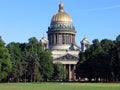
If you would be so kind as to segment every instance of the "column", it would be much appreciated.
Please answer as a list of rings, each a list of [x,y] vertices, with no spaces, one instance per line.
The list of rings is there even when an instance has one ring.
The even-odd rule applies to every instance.
[[[66,34],[64,34],[65,42],[66,45]]]
[[[76,80],[76,75],[75,71],[76,69],[76,65],[73,65],[73,80]]]
[[[68,37],[69,38],[68,41],[69,39],[69,44],[71,44],[70,37],[70,33]]]
[[[75,42],[75,34],[73,38],[74,40],[74,44]]]
[[[70,63],[68,68],[69,68],[68,74],[69,72],[69,81],[71,81],[71,76],[72,78],[71,73],[71,66]]]
[[[72,41],[72,33],[70,36],[70,43],[74,43]]]
[[[64,69],[66,69],[66,64],[64,64]]]
[[[74,34],[72,37],[72,41],[74,44]]]
[[[73,38],[74,37],[72,33],[72,43],[74,43]]]
[[[59,44],[59,32],[57,35],[57,44]]]
[[[59,34],[59,43],[61,46],[62,42],[62,34]]]
[[[56,43],[56,38],[54,33],[54,46]]]

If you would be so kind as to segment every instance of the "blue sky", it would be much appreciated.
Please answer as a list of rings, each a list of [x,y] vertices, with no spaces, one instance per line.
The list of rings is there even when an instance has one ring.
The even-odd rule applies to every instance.
[[[47,36],[46,32],[50,23],[52,17],[58,10],[58,6],[60,2],[60,0],[0,0],[0,35],[4,41],[7,44],[14,41],[15,42],[22,42],[20,43],[28,42],[28,39],[31,37],[36,37],[39,41],[43,35],[46,35]],[[77,32],[76,35],[76,41],[79,46],[80,42],[84,36],[84,35],[88,38],[91,43],[92,41],[92,40],[97,38],[97,39],[101,40],[106,38],[114,40],[116,37],[116,36],[120,34],[120,0],[62,0],[62,3],[63,1],[65,7],[65,11],[71,16],[72,20]]]

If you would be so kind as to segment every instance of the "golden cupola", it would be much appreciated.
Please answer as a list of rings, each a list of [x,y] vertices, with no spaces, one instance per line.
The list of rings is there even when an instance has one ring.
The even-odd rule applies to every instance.
[[[71,18],[64,10],[64,4],[61,2],[60,1],[59,8],[58,12],[54,15],[53,16],[51,20],[50,27],[48,27],[48,31],[52,31],[55,30],[53,31],[60,30],[68,30],[74,32],[75,32],[75,29],[72,23],[72,19]]]
[[[72,20],[70,16],[64,11],[64,4],[61,2],[59,5],[59,9],[57,13],[52,17],[51,22],[72,22]]]

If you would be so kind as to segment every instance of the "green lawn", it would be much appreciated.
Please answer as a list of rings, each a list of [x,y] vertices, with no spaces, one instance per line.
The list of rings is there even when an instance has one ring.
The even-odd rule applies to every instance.
[[[120,90],[120,84],[112,83],[0,83],[0,90]]]

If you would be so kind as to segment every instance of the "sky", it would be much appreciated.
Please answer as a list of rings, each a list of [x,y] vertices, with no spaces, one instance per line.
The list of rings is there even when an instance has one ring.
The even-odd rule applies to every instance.
[[[58,12],[58,6],[60,2],[60,0],[0,0],[0,35],[6,44],[10,43],[11,42],[19,42],[21,43],[28,42],[28,39],[32,37],[36,37],[39,41],[44,35],[47,37],[47,34],[48,26],[50,26],[51,19],[54,14]],[[76,35],[76,42],[79,46],[81,41],[85,35],[92,44],[92,40],[97,39],[101,40],[106,38],[108,39],[115,40],[116,38],[120,33],[120,0],[62,0],[62,1],[64,4],[64,8],[65,12],[67,12],[72,19],[73,20],[73,24],[75,27],[77,32]]]

